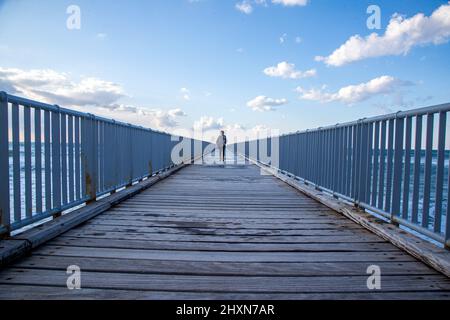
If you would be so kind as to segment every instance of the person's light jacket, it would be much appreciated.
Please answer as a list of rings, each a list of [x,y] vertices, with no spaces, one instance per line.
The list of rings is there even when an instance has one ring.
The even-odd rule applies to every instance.
[[[221,135],[217,138],[216,143],[217,147],[219,148],[223,148],[226,144],[227,140],[226,142],[226,136],[222,135]]]

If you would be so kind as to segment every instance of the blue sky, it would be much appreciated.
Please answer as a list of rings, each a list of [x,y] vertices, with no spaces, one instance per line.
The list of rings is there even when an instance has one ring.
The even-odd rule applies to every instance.
[[[150,127],[185,134],[194,126],[202,125],[213,132],[222,127],[228,130],[248,131],[266,127],[288,132],[354,120],[359,118],[450,101],[450,43],[450,19],[447,1],[427,0],[370,1],[358,0],[334,1],[328,0],[290,1],[298,5],[284,5],[271,0],[155,0],[151,1],[63,0],[0,0],[0,89],[37,99],[59,104]],[[369,14],[365,11],[373,3],[381,8],[381,30],[369,30],[366,24]],[[69,16],[65,11],[69,5],[77,5],[81,11],[81,29],[69,30],[65,24]],[[401,32],[385,37],[387,27],[396,13]],[[360,35],[359,42],[347,44],[340,53],[333,54],[354,35]],[[363,38],[374,32],[378,34],[378,39],[367,40]],[[243,6],[252,10],[240,11]],[[440,8],[440,14],[431,17]]]

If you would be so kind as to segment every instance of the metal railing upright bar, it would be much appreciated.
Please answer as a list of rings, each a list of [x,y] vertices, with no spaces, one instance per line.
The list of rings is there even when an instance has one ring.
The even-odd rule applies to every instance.
[[[170,134],[128,124],[60,107],[26,99],[0,92],[0,235],[7,235],[13,231],[53,216],[59,216],[62,212],[88,202],[161,172],[180,164],[172,161],[171,153],[175,145],[182,139],[190,142],[192,146],[198,145],[181,160],[185,162],[201,156],[206,146],[205,142],[186,138],[174,139]]]
[[[447,115],[450,110],[450,103],[435,106],[358,120],[357,121],[274,137],[238,143],[234,147],[249,158],[271,166],[280,172],[354,204],[359,207],[388,218],[392,223],[403,226],[441,243],[450,249],[450,210],[448,203],[450,196],[450,173],[449,169],[450,157],[450,133]],[[250,151],[257,150],[267,141],[269,155],[277,151],[279,160],[276,164],[261,160],[263,155]]]

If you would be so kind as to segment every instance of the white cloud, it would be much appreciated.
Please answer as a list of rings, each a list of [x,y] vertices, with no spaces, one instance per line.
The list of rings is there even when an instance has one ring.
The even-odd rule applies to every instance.
[[[182,98],[187,101],[191,100],[190,99],[190,90],[189,90],[186,88],[181,88],[180,91],[181,95],[182,93]]]
[[[194,136],[197,139],[208,141],[215,142],[220,130],[224,130],[230,144],[231,143],[248,139],[252,140],[258,137],[262,137],[279,134],[279,130],[272,129],[265,125],[260,124],[251,127],[237,123],[226,123],[223,118],[216,118],[208,116],[204,116],[194,123],[192,134],[185,132],[184,135]]]
[[[161,130],[166,130],[178,127],[178,118],[186,116],[186,113],[179,108],[167,110],[155,109],[151,109],[120,104],[104,106],[99,108],[103,116],[111,118],[116,118],[122,121],[145,127],[149,127]]]
[[[84,112],[95,113],[108,118],[114,118],[118,120],[143,126],[163,130],[176,127],[178,125],[177,118],[187,115],[182,110],[177,108],[166,111],[161,109],[152,109],[121,104],[119,100],[127,95],[121,86],[115,83],[91,77],[86,77],[77,82],[70,79],[70,74],[57,72],[49,69],[42,69],[24,70],[12,68],[4,68],[0,67],[0,90],[5,90],[9,93],[21,95],[27,98],[32,99],[51,104],[56,104],[66,107]]]
[[[279,39],[280,44],[284,44],[286,42],[287,38],[287,34],[285,32]]]
[[[25,70],[10,68],[0,68],[0,80],[14,89],[14,93],[21,94],[33,99],[51,103],[72,106],[81,106],[90,105],[99,106],[112,104],[126,95],[121,86],[115,83],[91,77],[82,78],[78,83],[70,80],[69,74],[57,72],[49,69],[31,70]]]
[[[214,130],[218,130],[223,129],[224,125],[224,119],[222,118],[215,119],[215,118],[208,116],[202,116],[199,120],[194,123],[194,130],[201,130],[205,131]]]
[[[325,86],[320,89],[314,89],[306,90],[301,87],[297,87],[296,91],[301,94],[300,98],[306,100],[325,102],[342,102],[346,104],[352,104],[366,100],[378,95],[394,93],[399,87],[411,85],[411,83],[399,80],[389,76],[383,76],[373,79],[366,83],[362,83],[357,85],[350,85],[342,88],[334,93],[325,92],[326,87]]]
[[[251,140],[260,138],[264,138],[272,136],[277,136],[280,134],[280,130],[272,128],[266,125],[262,124],[258,124],[252,127],[235,129],[233,127],[230,131],[228,128],[227,132],[229,138],[231,134],[237,138],[234,138],[238,141]]]
[[[252,108],[253,111],[257,111],[261,112],[270,111],[274,110],[274,107],[284,105],[288,103],[287,99],[275,99],[264,96],[257,96],[257,97],[249,101],[247,104],[248,107]]]
[[[107,36],[107,34],[105,33],[99,33],[95,36],[97,36],[97,38],[101,39],[105,39]]]
[[[245,14],[250,14],[252,13],[254,9],[254,5],[257,6],[262,6],[267,7],[268,5],[268,1],[266,0],[243,0],[240,2],[236,3],[235,8],[239,11]],[[286,7],[301,6],[305,6],[308,4],[308,0],[272,0],[271,3],[276,5],[280,4]]]
[[[249,1],[244,0],[244,1],[237,3],[236,2],[235,8],[239,11],[245,14],[251,14],[253,11],[253,7]]]
[[[296,79],[312,77],[316,75],[317,73],[315,69],[313,69],[303,72],[295,69],[295,65],[284,61],[285,62],[281,62],[276,66],[268,67],[263,71],[267,76],[274,77],[280,77],[286,79]]]
[[[187,114],[179,108],[174,109],[170,110],[167,113],[168,115],[172,117],[187,116]]]
[[[284,6],[305,6],[308,4],[308,0],[272,0],[272,3],[276,4],[280,4]]]
[[[298,35],[295,39],[295,43],[299,44],[303,41],[301,37],[299,36]]]
[[[236,130],[245,129],[245,127],[240,124],[235,123],[233,124],[226,124],[223,118],[216,118],[209,116],[202,116],[198,121],[194,122],[193,128],[198,131],[202,130],[204,132],[213,131],[226,130],[230,131],[231,130]]]
[[[427,17],[423,13],[419,13],[412,17],[407,19],[397,14],[392,17],[386,30],[384,35],[380,35],[373,33],[364,38],[358,35],[354,35],[330,55],[326,57],[317,56],[316,61],[323,61],[328,65],[338,67],[353,62],[369,58],[393,55],[406,55],[414,46],[422,46],[432,44],[438,45],[448,41],[450,37],[450,3],[443,5],[434,11],[431,16]]]
[[[154,118],[150,121],[154,121],[155,123],[154,127],[159,128],[165,128],[169,129],[177,127],[179,124],[177,120],[178,117],[183,117],[187,115],[180,109],[173,109],[168,111],[160,110],[161,109],[154,110],[150,110],[140,109],[144,111],[143,115],[148,119]]]

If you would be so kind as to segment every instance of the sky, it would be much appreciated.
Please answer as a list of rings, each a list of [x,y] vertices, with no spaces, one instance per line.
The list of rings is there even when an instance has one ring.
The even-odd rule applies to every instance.
[[[0,0],[0,90],[13,94],[176,134],[191,136],[201,128],[206,132],[205,139],[212,139],[221,128],[239,140],[266,129],[281,133],[286,133],[339,123],[387,113],[450,102],[450,2],[434,0],[345,0],[115,0]]]

